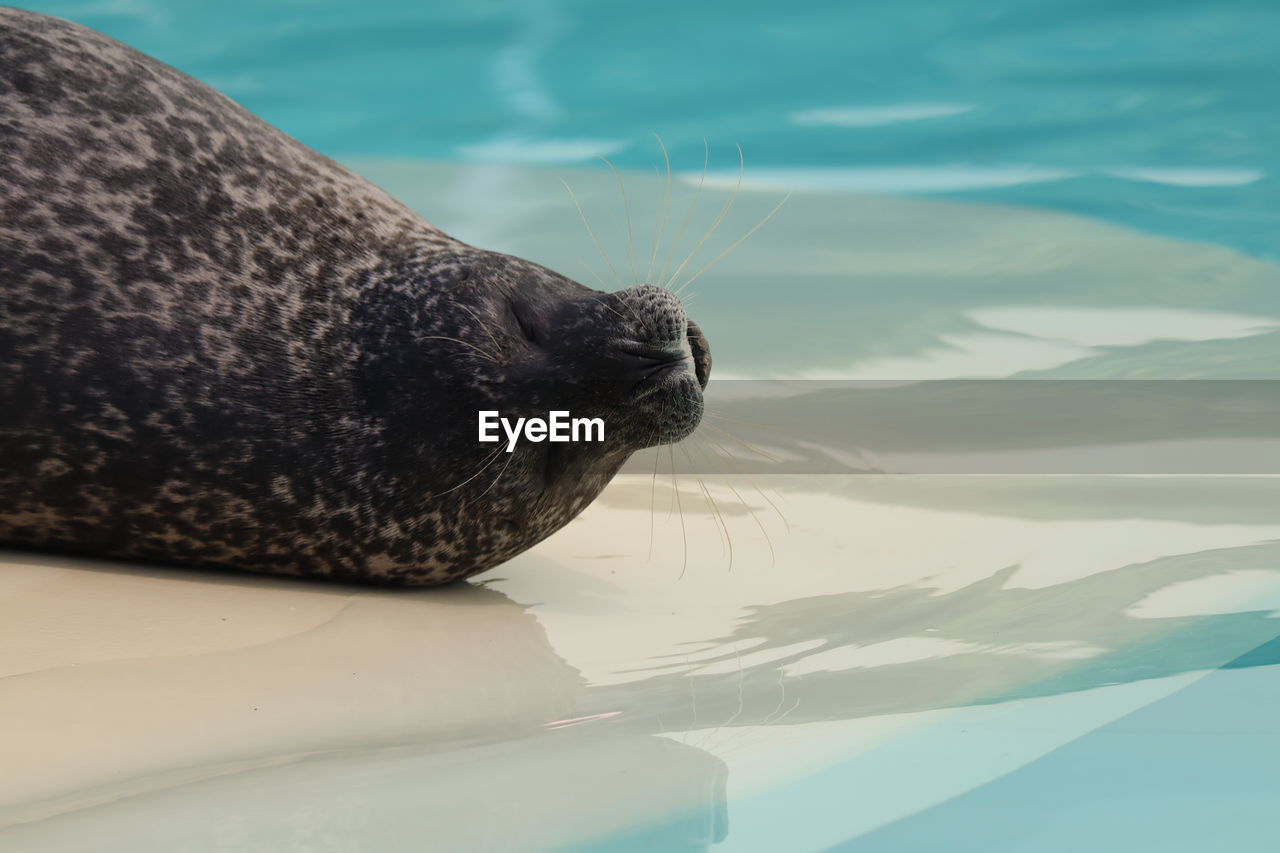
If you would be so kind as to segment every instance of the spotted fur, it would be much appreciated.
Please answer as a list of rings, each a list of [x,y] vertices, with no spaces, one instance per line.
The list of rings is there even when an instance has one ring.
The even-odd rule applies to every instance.
[[[209,87],[106,36],[63,20],[0,7],[0,543],[180,564],[393,583],[434,585],[483,571],[540,541],[583,510],[635,449],[686,435],[698,421],[710,360],[705,340],[670,293],[646,285],[611,294],[590,290],[536,264],[464,245],[434,228],[378,188],[273,128]],[[476,442],[476,412],[483,407],[517,418],[559,409],[606,419],[606,442],[589,445],[523,444],[510,456]]]

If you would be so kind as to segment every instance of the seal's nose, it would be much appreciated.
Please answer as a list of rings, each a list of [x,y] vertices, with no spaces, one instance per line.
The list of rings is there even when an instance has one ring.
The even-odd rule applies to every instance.
[[[700,327],[690,319],[687,323],[687,340],[692,354],[696,377],[701,387],[705,389],[708,383],[712,360],[709,344]]]

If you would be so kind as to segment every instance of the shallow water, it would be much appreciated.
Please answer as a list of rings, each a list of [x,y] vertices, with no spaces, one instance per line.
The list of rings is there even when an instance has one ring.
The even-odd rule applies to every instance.
[[[600,11],[559,3],[431,9],[419,4],[220,6],[126,2],[50,5],[210,80],[307,142],[336,155],[463,240],[532,258],[586,281],[613,280],[559,181],[571,183],[621,279],[680,265],[673,231],[699,196],[683,245],[689,250],[731,196],[737,160],[723,149],[699,195],[703,134],[747,148],[746,187],[690,272],[716,257],[794,191],[772,220],[692,284],[691,310],[715,346],[718,413],[783,429],[710,419],[687,457],[643,454],[580,519],[539,547],[459,589],[394,593],[8,554],[0,592],[0,848],[29,851],[540,850],[898,850],[1263,849],[1278,788],[1273,765],[1280,601],[1280,482],[1257,474],[1274,462],[1270,392],[1138,393],[1117,402],[1112,381],[1078,405],[1055,410],[1051,380],[1275,379],[1280,326],[1275,245],[1274,65],[1272,4],[827,4],[804,16],[765,6]],[[904,408],[867,406],[851,380],[1032,379],[1030,396],[927,383],[904,387]],[[667,191],[651,129],[662,133],[677,163],[664,249],[652,251]],[[631,253],[617,182],[586,162],[599,150],[622,164],[633,222]],[[1137,458],[1161,476],[1119,476]],[[734,459],[704,463],[718,445]]]

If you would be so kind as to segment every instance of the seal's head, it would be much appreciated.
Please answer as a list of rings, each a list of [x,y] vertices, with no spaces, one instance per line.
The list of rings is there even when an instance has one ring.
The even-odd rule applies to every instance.
[[[395,271],[369,292],[358,350],[365,363],[362,387],[379,422],[383,448],[403,471],[418,472],[431,508],[466,505],[467,522],[493,553],[490,565],[526,549],[577,515],[602,489],[632,453],[648,446],[679,442],[699,424],[712,359],[706,339],[673,292],[648,283],[611,293],[593,290],[534,263],[502,254],[470,250],[429,257],[412,269]],[[505,434],[496,444],[479,441],[478,415],[491,410],[512,424],[520,418],[546,418],[555,411],[603,422],[603,440],[566,442],[520,440],[509,453]]]

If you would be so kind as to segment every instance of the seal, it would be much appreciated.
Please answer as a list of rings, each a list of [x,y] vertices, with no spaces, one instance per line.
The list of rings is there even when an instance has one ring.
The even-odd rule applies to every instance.
[[[711,361],[706,339],[669,290],[648,284],[602,293],[523,259],[471,247],[441,232],[375,186],[284,134],[195,79],[88,28],[31,12],[0,10],[0,544],[183,565],[407,585],[437,585],[484,571],[539,542],[583,511],[636,449],[683,439],[698,424]],[[571,444],[523,441],[513,450],[476,441],[479,409],[518,419],[560,410],[605,421],[604,441]]]

